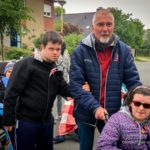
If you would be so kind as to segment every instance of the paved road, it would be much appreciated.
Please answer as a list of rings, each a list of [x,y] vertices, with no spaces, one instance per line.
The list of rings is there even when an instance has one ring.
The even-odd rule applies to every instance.
[[[144,84],[149,85],[150,87],[150,62],[139,62],[137,63],[136,63],[140,76],[141,80],[143,83]]]
[[[79,150],[79,144],[75,139],[75,135],[73,134],[69,136],[67,136],[67,140],[65,142],[58,144],[54,144],[54,149],[57,150]],[[141,80],[144,83],[142,84],[150,85],[150,62],[139,62],[137,63],[136,63],[138,70],[140,74]],[[93,150],[95,150],[96,140],[97,139],[99,135],[96,129],[95,140],[95,141]],[[56,128],[56,124],[55,127]],[[56,129],[55,130],[56,133]]]

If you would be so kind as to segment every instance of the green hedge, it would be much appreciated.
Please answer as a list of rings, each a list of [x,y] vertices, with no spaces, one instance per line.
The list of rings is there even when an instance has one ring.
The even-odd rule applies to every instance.
[[[149,56],[150,58],[150,49],[140,49],[136,50],[136,56],[147,56],[148,57]]]
[[[80,42],[83,37],[83,35],[81,34],[72,33],[70,34],[66,36],[65,35],[65,39],[64,37],[66,43],[67,49],[70,55],[72,55],[72,54],[77,46],[79,42]]]
[[[20,57],[31,56],[32,54],[32,50],[30,49],[26,49],[14,47],[10,48],[10,49],[5,51],[5,58],[10,60],[13,59],[20,59]]]

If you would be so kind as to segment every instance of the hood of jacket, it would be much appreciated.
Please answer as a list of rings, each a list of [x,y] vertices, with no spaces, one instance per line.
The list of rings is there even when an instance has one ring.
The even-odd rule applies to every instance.
[[[55,70],[63,72],[63,68],[61,67],[62,65],[62,63],[60,63],[54,62],[53,64],[52,62],[53,68],[53,70]],[[45,61],[42,59],[41,54],[40,52],[40,55],[36,56],[38,55],[33,56],[35,57],[33,58],[39,61],[44,63]]]
[[[132,116],[128,106],[122,106],[120,110],[120,112],[124,113],[124,114],[133,120],[135,119],[132,117]]]
[[[138,123],[139,122],[135,120],[132,116],[128,106],[122,106],[120,110],[120,112],[124,113],[124,114],[133,120]],[[150,122],[150,118],[146,118],[144,121],[139,123],[141,125],[146,124],[144,123],[148,123],[149,120]]]

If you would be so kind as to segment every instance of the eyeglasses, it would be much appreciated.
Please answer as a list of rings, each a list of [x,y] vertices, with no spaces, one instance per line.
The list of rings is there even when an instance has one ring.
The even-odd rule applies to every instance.
[[[149,109],[150,108],[150,104],[145,104],[138,101],[133,101],[134,106],[139,107],[142,105],[145,109]]]

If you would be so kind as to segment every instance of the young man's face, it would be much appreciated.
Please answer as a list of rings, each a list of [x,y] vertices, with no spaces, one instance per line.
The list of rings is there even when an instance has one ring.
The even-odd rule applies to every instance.
[[[45,61],[49,62],[53,62],[57,61],[61,53],[61,44],[57,43],[48,42],[46,46],[42,45],[42,57]]]

